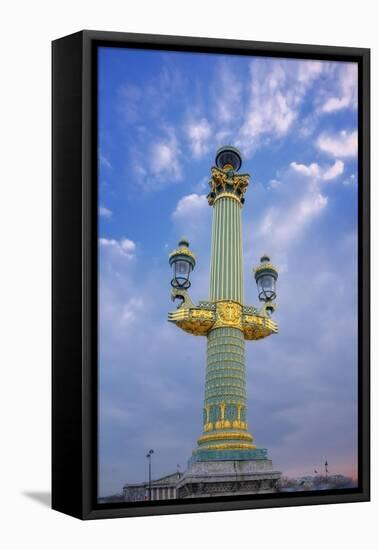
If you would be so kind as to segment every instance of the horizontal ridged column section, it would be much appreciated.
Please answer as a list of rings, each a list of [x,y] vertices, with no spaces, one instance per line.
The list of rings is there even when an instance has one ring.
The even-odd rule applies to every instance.
[[[208,335],[206,381],[204,407],[204,425],[203,436],[198,440],[199,448],[208,450],[253,449],[253,437],[247,432],[247,407],[245,353],[245,342],[242,332],[238,329],[230,327],[221,327],[212,330]]]
[[[246,404],[246,383],[245,360],[245,342],[242,332],[238,329],[226,327],[222,327],[211,331],[208,336],[207,351],[206,387],[205,398],[205,405],[229,401],[238,402],[245,406]]]

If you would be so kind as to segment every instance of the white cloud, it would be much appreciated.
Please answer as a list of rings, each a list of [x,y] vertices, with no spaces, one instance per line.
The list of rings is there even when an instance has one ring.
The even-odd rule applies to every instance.
[[[188,219],[192,216],[196,215],[207,210],[208,204],[206,199],[206,195],[199,195],[194,193],[189,195],[182,197],[179,201],[172,215],[174,219]]]
[[[344,163],[340,160],[336,160],[333,165],[326,167],[322,167],[317,163],[311,163],[310,165],[306,165],[295,162],[291,162],[290,166],[292,170],[307,177],[311,177],[322,180],[327,181],[331,180],[336,178],[344,172]]]
[[[258,224],[257,232],[264,249],[271,252],[280,266],[288,264],[291,250],[305,239],[307,230],[324,212],[328,204],[328,198],[324,192],[325,182],[336,178],[343,173],[344,165],[342,161],[336,160],[332,165],[320,165],[314,162],[308,165],[295,162],[291,162],[288,169],[278,174],[279,180],[275,180],[274,185],[269,185],[269,189],[275,188],[275,205],[269,202]],[[251,236],[256,233],[253,226]]]
[[[235,131],[230,129],[223,129],[214,133],[215,143],[216,143],[221,146],[225,144],[225,143],[229,143],[233,142]]]
[[[209,139],[211,135],[211,127],[207,119],[203,118],[196,122],[193,121],[188,124],[186,128],[186,133],[189,140],[192,153],[195,158],[200,158],[208,152],[209,148]]]
[[[298,64],[297,75],[297,79],[299,82],[307,84],[312,81],[316,78],[322,73],[326,66],[324,62],[318,61],[310,61],[299,61]]]
[[[309,191],[288,209],[284,210],[273,207],[268,210],[261,222],[259,229],[259,234],[263,237],[268,237],[272,244],[271,249],[280,250],[284,258],[287,246],[292,243],[294,239],[302,235],[307,225],[324,210],[328,202],[327,197],[323,195],[318,190],[313,192]]]
[[[280,181],[274,178],[269,181],[268,186],[269,189],[276,189],[280,187],[281,183]]]
[[[132,297],[126,302],[128,303],[123,304],[121,312],[120,319],[122,323],[130,323],[136,320],[138,316],[145,306],[144,300],[140,297]]]
[[[311,163],[310,165],[306,165],[295,162],[291,162],[290,167],[295,171],[299,173],[308,177],[312,176],[317,178],[320,174],[320,168],[318,164],[316,163]]]
[[[327,100],[326,101],[322,107],[322,111],[327,113],[339,110],[348,107],[350,103],[349,98],[345,96],[341,97],[332,97]]]
[[[339,160],[336,160],[334,164],[331,167],[324,171],[323,178],[326,181],[332,180],[336,178],[341,175],[344,171],[344,165],[343,161]]]
[[[348,63],[346,64],[338,64],[338,75],[336,83],[336,89],[334,94],[329,96],[324,102],[321,107],[321,111],[325,113],[329,113],[341,110],[347,108],[357,109],[357,63]]]
[[[335,157],[353,157],[357,155],[358,138],[357,131],[355,130],[351,132],[344,130],[336,134],[322,134],[317,138],[316,144],[319,149]]]
[[[165,135],[158,138],[154,137],[150,132],[145,130],[139,135],[140,141],[140,145],[132,148],[130,156],[134,173],[138,182],[144,189],[149,191],[162,189],[164,187],[182,179],[181,150],[174,129],[170,127],[164,127]]]
[[[134,170],[138,178],[142,178],[142,179],[146,177],[148,173],[144,165],[137,160],[136,160],[134,164]],[[137,152],[137,156],[138,158],[138,154]]]
[[[204,176],[199,180],[197,184],[194,185],[193,190],[194,192],[199,193],[206,191],[209,187],[209,183],[208,185],[209,180],[209,176]]]
[[[264,139],[279,138],[285,135],[293,125],[298,116],[299,110],[307,91],[314,80],[319,77],[325,65],[321,62],[315,61],[288,61],[276,60],[268,63],[266,59],[252,61],[250,68],[250,80],[249,89],[250,95],[248,108],[245,114],[245,121],[239,131],[237,144],[247,154],[254,150]]]
[[[174,149],[167,143],[162,142],[152,145],[152,152],[151,167],[153,172],[161,172],[167,170],[169,165],[171,165],[174,160]]]
[[[125,238],[119,240],[103,238],[99,238],[99,245],[105,249],[110,250],[118,255],[123,256],[131,260],[135,255],[136,245],[132,240]]]
[[[139,109],[141,100],[144,97],[140,88],[133,84],[126,84],[119,89],[120,103],[120,109],[124,116],[127,122],[135,122],[139,119],[140,115]]]
[[[181,179],[182,175],[181,166],[179,160],[181,152],[173,130],[168,130],[169,138],[151,144],[149,164],[150,172],[156,176],[165,176],[169,175],[172,180],[176,181]]]
[[[104,166],[107,168],[112,168],[112,165],[110,161],[105,155],[100,152],[99,153],[99,157],[100,165]]]
[[[234,121],[241,111],[242,84],[232,70],[232,63],[222,60],[218,66],[217,79],[213,88],[213,102],[216,108],[216,114],[217,122],[223,125]]]
[[[171,108],[173,102],[180,100],[185,80],[182,74],[167,60],[162,64],[161,69],[157,74],[155,70],[149,79],[140,81],[138,85],[130,83],[130,78],[128,78],[129,82],[121,86],[118,91],[118,108],[125,120],[129,124],[134,124],[147,117],[155,118],[161,117],[163,113]]]
[[[357,184],[357,179],[356,174],[352,174],[344,180],[343,183],[346,186],[356,186]]]
[[[112,211],[109,209],[105,207],[100,205],[99,209],[99,213],[100,217],[109,218],[112,216]]]

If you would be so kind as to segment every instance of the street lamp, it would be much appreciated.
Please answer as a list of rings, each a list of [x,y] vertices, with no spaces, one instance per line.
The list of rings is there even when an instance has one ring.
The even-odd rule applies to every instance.
[[[151,457],[154,452],[154,450],[152,449],[150,449],[146,456],[146,457],[149,461],[149,501],[151,501]]]
[[[255,268],[254,273],[255,279],[257,284],[259,300],[266,303],[271,302],[276,299],[276,283],[278,276],[278,272],[274,266],[271,262],[269,257],[266,254],[261,257],[261,262],[259,266]]]
[[[239,172],[242,165],[242,155],[235,147],[228,145],[216,151],[215,166],[211,167],[210,190],[206,198],[213,211],[209,289],[208,298],[195,304],[187,291],[190,286],[190,274],[195,266],[195,258],[186,239],[180,240],[178,248],[169,255],[169,262],[173,270],[171,298],[180,301],[179,307],[168,314],[168,320],[187,333],[207,337],[206,369],[202,434],[197,441],[197,446],[191,457],[191,466],[182,479],[178,494],[188,495],[182,487],[187,486],[189,494],[194,496],[208,484],[213,487],[213,483],[226,484],[234,480],[227,472],[233,471],[231,463],[237,460],[266,460],[271,468],[265,449],[256,448],[253,437],[248,431],[245,350],[245,341],[262,339],[278,332],[278,327],[269,314],[275,309],[275,304],[271,302],[276,296],[275,285],[278,273],[265,255],[255,274],[261,299],[264,303],[260,310],[244,303],[242,227],[242,211],[249,182],[249,174]],[[188,472],[194,468],[194,477],[198,477],[197,462],[208,462],[202,471],[215,472],[215,479],[209,474],[207,483],[203,480],[195,483]],[[274,487],[281,474],[265,470],[261,478],[267,475],[267,486]],[[225,475],[221,483],[217,463],[221,461],[225,466]],[[245,475],[247,484],[240,494],[248,493],[248,481]]]
[[[171,280],[171,284],[174,289],[188,289],[191,285],[189,278],[191,272],[194,268],[196,262],[194,254],[189,249],[189,242],[183,237],[178,244],[178,248],[172,251],[169,257],[169,263],[173,270],[173,279]]]

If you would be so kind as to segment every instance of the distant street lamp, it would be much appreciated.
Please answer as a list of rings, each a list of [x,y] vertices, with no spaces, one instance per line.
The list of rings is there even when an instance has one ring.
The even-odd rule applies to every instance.
[[[154,450],[152,449],[150,449],[146,456],[149,462],[149,496],[148,500],[151,501],[151,457],[154,452]]]

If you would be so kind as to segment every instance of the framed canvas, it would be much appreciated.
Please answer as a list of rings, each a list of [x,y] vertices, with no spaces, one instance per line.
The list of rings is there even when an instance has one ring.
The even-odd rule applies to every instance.
[[[370,144],[369,49],[85,31],[53,41],[53,293],[52,508],[83,519],[365,501],[369,500],[370,466],[369,443],[369,202]]]

